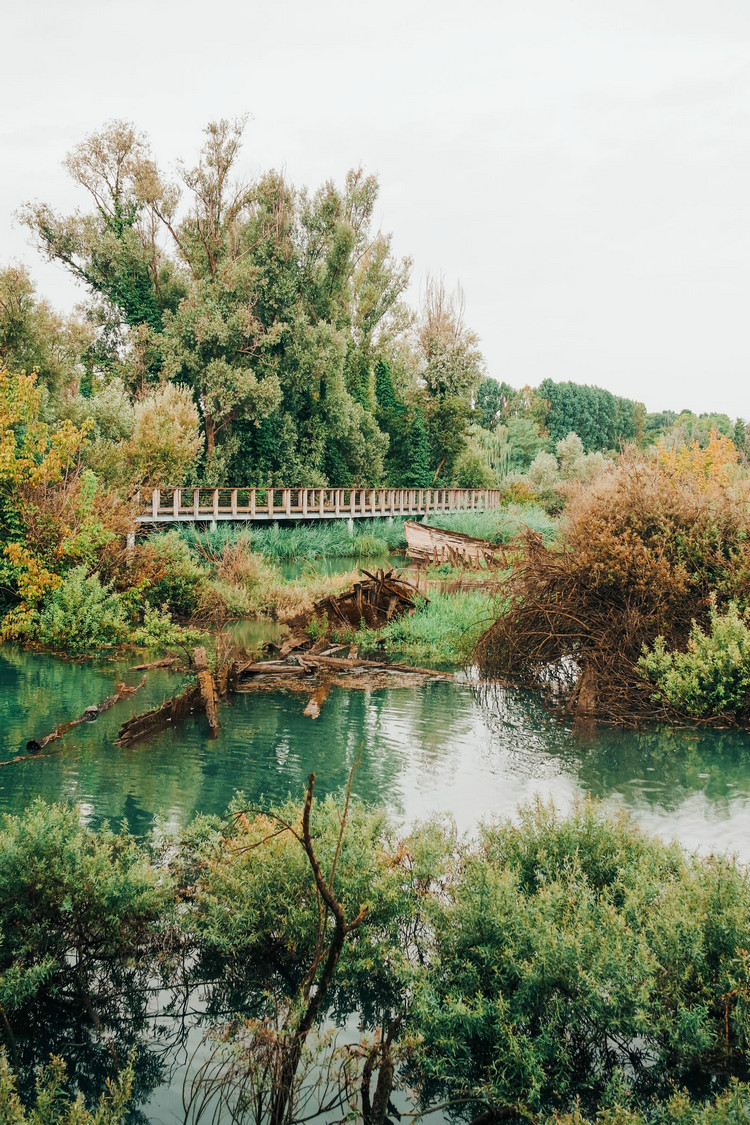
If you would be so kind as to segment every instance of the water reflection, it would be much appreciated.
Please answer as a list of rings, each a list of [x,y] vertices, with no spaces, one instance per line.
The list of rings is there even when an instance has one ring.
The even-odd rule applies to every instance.
[[[303,717],[305,696],[284,693],[239,695],[223,705],[221,737],[210,743],[204,721],[198,717],[127,751],[113,748],[117,730],[126,717],[180,691],[182,680],[167,672],[153,671],[139,696],[124,701],[91,724],[83,724],[50,749],[49,755],[0,769],[0,810],[19,811],[36,796],[77,801],[90,824],[126,817],[133,831],[147,834],[159,814],[173,827],[185,824],[196,811],[216,812],[225,808],[238,789],[254,802],[301,794],[309,771],[316,770],[321,792],[342,787],[354,762],[361,759],[354,787],[363,798],[384,803],[409,822],[435,811],[450,813],[464,830],[486,815],[513,815],[518,804],[540,795],[565,808],[585,793],[626,806],[649,828],[703,850],[731,850],[750,861],[750,740],[744,732],[653,729],[639,732],[600,727],[589,733],[575,731],[526,693],[440,681],[418,688],[369,691],[333,689],[316,721]],[[6,648],[0,649],[0,757],[7,759],[22,751],[29,735],[43,733],[111,693],[116,679],[138,680],[122,666],[76,664]]]

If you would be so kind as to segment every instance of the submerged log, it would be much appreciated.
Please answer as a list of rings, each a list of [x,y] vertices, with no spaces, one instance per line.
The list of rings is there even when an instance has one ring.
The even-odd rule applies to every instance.
[[[142,671],[163,668],[170,668],[176,663],[179,658],[175,656],[141,664],[131,667],[130,671]]]
[[[218,707],[218,692],[214,678],[209,670],[201,670],[198,675],[198,688],[200,696],[201,705],[205,712],[209,723],[210,737],[214,738],[218,737],[219,730]]]
[[[324,677],[318,685],[309,700],[302,714],[313,719],[319,716],[321,708],[327,697],[334,680],[332,673]]]
[[[129,686],[120,682],[115,693],[97,705],[88,706],[79,718],[71,720],[59,726],[49,734],[39,739],[30,739],[26,744],[26,749],[34,753],[41,751],[49,744],[63,737],[68,731],[85,722],[92,722],[122,699],[137,693],[146,683],[145,674],[137,686]]]
[[[121,726],[115,746],[127,747],[167,726],[171,723],[181,722],[193,711],[200,701],[200,692],[197,684],[192,684],[180,695],[168,700],[159,707],[132,717]]]

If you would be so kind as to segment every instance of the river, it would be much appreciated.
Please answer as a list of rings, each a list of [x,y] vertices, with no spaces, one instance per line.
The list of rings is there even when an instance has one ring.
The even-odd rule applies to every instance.
[[[317,721],[303,717],[304,698],[286,693],[239,695],[221,706],[221,736],[209,742],[204,719],[197,718],[128,750],[114,748],[115,733],[125,718],[176,693],[183,681],[167,671],[151,671],[144,689],[91,723],[84,723],[40,755],[0,770],[0,811],[20,812],[37,796],[79,803],[83,820],[94,825],[126,818],[134,834],[147,835],[160,815],[173,827],[187,823],[196,811],[221,812],[238,789],[254,802],[301,794],[310,770],[317,772],[319,792],[344,786],[352,764],[361,756],[353,788],[364,799],[385,804],[408,822],[437,811],[451,813],[461,829],[470,829],[480,817],[513,814],[518,804],[540,796],[564,809],[585,793],[628,808],[647,829],[701,851],[729,851],[750,863],[750,737],[739,731],[649,729],[638,732],[598,727],[592,734],[577,733],[523,692],[478,689],[468,683],[434,682],[423,687],[370,692],[333,688]],[[111,694],[118,677],[136,684],[140,675],[109,664],[75,663],[6,646],[0,649],[0,759],[24,753],[26,739],[46,733]],[[267,636],[269,626],[247,625],[246,630]]]

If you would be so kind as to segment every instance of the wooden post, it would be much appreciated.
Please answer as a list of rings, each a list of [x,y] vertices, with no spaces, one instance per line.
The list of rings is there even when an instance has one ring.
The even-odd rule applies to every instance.
[[[274,491],[272,487],[267,488],[267,505],[269,518],[273,519],[274,511]]]
[[[385,516],[386,511],[387,495],[387,489],[380,489],[380,500],[381,516]]]
[[[357,493],[356,489],[350,489],[350,500],[351,516],[353,517],[356,513],[356,501]],[[353,533],[353,526],[352,528],[352,535]]]
[[[319,511],[321,518],[324,514],[325,508],[325,489],[321,486],[319,497]]]
[[[157,520],[160,502],[160,490],[156,487],[152,493],[152,516],[154,520]]]
[[[291,490],[286,488],[283,492],[283,502],[285,514],[288,516],[291,514]]]
[[[341,490],[337,489],[335,491],[335,515],[338,517],[340,514],[340,504]]]
[[[308,507],[308,490],[305,488],[302,493],[302,509],[303,517],[307,517]]]
[[[198,521],[199,514],[200,496],[200,492],[199,488],[193,488],[193,514],[194,520]]]
[[[231,491],[231,512],[233,517],[236,517],[238,513],[238,502],[237,504],[238,490],[233,488]]]
[[[249,500],[250,516],[253,521],[256,515],[256,491],[254,488],[250,490]]]

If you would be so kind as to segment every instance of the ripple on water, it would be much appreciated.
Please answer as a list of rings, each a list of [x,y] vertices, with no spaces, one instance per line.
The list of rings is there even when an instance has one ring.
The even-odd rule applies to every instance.
[[[333,689],[317,721],[303,717],[304,699],[292,694],[243,695],[222,706],[220,738],[211,743],[204,722],[198,718],[127,751],[113,747],[117,729],[127,715],[154,705],[180,689],[180,678],[153,672],[142,692],[92,723],[76,728],[50,755],[0,770],[0,810],[19,811],[37,795],[79,802],[86,823],[127,818],[134,832],[149,832],[158,813],[173,827],[186,823],[196,811],[220,812],[240,789],[252,803],[302,794],[309,771],[316,770],[320,792],[343,787],[353,764],[360,759],[353,788],[365,799],[385,803],[409,822],[434,812],[451,814],[460,829],[470,829],[481,817],[513,815],[518,805],[539,796],[564,810],[585,793],[627,807],[648,829],[702,851],[730,851],[750,862],[750,738],[742,732],[653,729],[639,732],[602,729],[579,735],[527,694],[440,681],[418,688],[371,692]],[[21,751],[29,735],[43,733],[107,695],[124,670],[71,663],[0,648],[0,750],[6,759]]]

